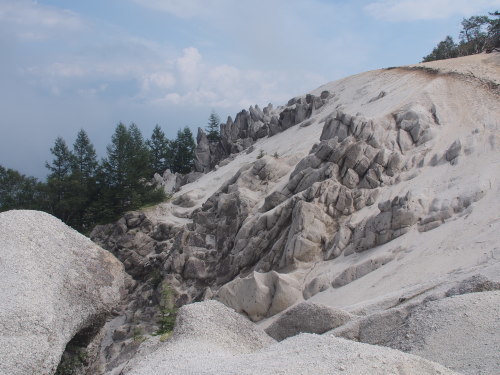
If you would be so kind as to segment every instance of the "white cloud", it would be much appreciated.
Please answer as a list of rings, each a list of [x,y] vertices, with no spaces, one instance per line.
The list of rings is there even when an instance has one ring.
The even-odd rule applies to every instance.
[[[226,64],[215,64],[204,60],[198,49],[193,47],[183,49],[181,56],[176,59],[172,73],[177,77],[177,83],[173,90],[161,98],[154,100],[158,103],[166,102],[170,104],[218,107],[237,107],[245,104],[265,101],[282,99],[283,94],[277,94],[280,87],[284,92],[287,80],[282,78],[287,75],[257,70],[245,70]],[[278,77],[283,79],[280,83]]]
[[[414,20],[422,20],[443,19],[455,15],[469,16],[487,10],[493,10],[500,5],[500,0],[405,0],[378,0],[367,5],[363,8],[369,14],[378,19],[399,22],[404,22]]]
[[[166,89],[170,88],[174,86],[176,81],[174,76],[171,73],[165,72],[161,73],[155,73],[151,74],[150,79],[152,83],[153,83],[160,88],[165,89]]]
[[[49,35],[55,35],[55,33],[77,31],[81,30],[84,26],[83,20],[74,12],[67,10],[41,5],[34,1],[21,0],[17,1],[6,1],[0,2],[0,19],[4,24],[9,25],[9,29],[18,37],[22,39],[35,40],[43,39]]]
[[[178,72],[184,84],[190,87],[195,87],[201,78],[200,75],[205,69],[202,63],[202,59],[201,55],[197,49],[193,47],[189,47],[184,49],[181,57],[176,60],[176,65]]]

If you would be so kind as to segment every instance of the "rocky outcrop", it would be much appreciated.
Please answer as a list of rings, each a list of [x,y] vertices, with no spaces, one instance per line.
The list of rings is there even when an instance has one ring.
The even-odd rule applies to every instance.
[[[195,168],[197,172],[207,173],[232,154],[236,154],[248,148],[259,139],[279,133],[297,124],[302,123],[323,106],[333,96],[327,91],[323,91],[320,96],[309,94],[304,97],[290,99],[286,106],[274,109],[271,104],[261,110],[258,105],[250,106],[249,110],[243,110],[237,114],[234,121],[229,116],[226,122],[220,125],[220,139],[216,141],[209,141],[205,132],[199,127],[197,137],[197,146],[195,150]]]
[[[171,195],[175,192],[176,188],[176,184],[178,176],[170,171],[168,168],[167,171],[166,169],[161,177],[157,172],[154,176],[153,180],[156,185],[162,187],[166,195]]]
[[[66,347],[65,356],[75,363],[81,373],[96,373],[99,368],[87,368],[98,359],[102,334],[101,329],[106,319],[117,306],[125,292],[126,275],[120,262],[108,252],[102,249],[80,234],[50,215],[35,211],[9,211],[0,214],[1,259],[0,264],[0,325],[0,373],[13,375],[42,374],[54,374]]]
[[[188,218],[193,221],[185,228],[151,223],[146,220],[135,228],[122,220],[114,226],[97,228],[90,236],[117,255],[136,279],[145,281],[149,275],[156,272],[167,278],[174,287],[176,300],[182,304],[214,294],[230,306],[256,320],[275,314],[314,292],[315,287],[304,290],[291,278],[279,271],[304,263],[313,263],[372,248],[404,234],[417,222],[423,209],[410,196],[393,198],[393,202],[384,203],[380,214],[355,225],[347,224],[347,219],[354,213],[375,203],[381,186],[396,184],[402,171],[418,161],[412,159],[407,161],[397,146],[398,126],[396,120],[390,125],[347,114],[340,109],[326,118],[320,143],[315,145],[308,156],[300,161],[290,173],[290,166],[283,160],[267,156],[243,167],[198,209],[194,210]],[[251,121],[261,121],[267,118],[256,109],[237,117],[233,137],[251,134],[255,136],[260,133],[250,126]],[[305,107],[311,110],[320,108],[318,101],[311,97],[289,101],[289,109],[298,116],[287,125],[300,120]],[[346,283],[390,260],[371,262],[372,268],[364,266],[336,281],[329,279],[329,284]],[[175,197],[172,204],[186,208],[194,206],[196,199],[190,197],[194,191]],[[414,121],[422,124],[433,116],[429,114],[415,117]],[[282,188],[273,186],[289,173],[288,181]],[[252,297],[246,298],[243,289],[249,290]],[[200,130],[200,141],[204,143],[204,133]],[[402,112],[401,118],[412,117]],[[330,95],[325,93],[321,103]],[[151,307],[145,306],[142,314]]]
[[[284,337],[301,332],[318,332],[335,327],[335,323],[328,325],[329,308],[304,308],[312,315],[327,318],[309,319],[314,325],[301,324],[301,313],[293,314],[295,306],[325,302],[349,311],[351,320],[339,328],[351,339],[375,338],[386,327],[396,328],[405,322],[412,305],[408,299],[445,298],[444,292],[437,297],[431,290],[449,276],[456,283],[459,274],[470,267],[480,267],[493,261],[496,249],[491,239],[495,218],[481,216],[475,205],[485,208],[483,199],[495,184],[495,156],[491,152],[485,162],[475,146],[480,144],[493,150],[497,143],[494,101],[489,100],[487,121],[473,109],[463,113],[459,102],[444,100],[443,83],[418,72],[409,73],[390,69],[356,76],[352,80],[363,85],[351,87],[343,81],[327,86],[330,92],[294,98],[284,107],[250,108],[221,126],[221,141],[211,143],[201,129],[198,134],[197,166],[199,181],[185,188],[151,214],[131,213],[114,224],[96,228],[91,237],[121,259],[137,284],[121,320],[113,327],[116,339],[109,349],[110,354],[134,349],[133,332],[140,328],[145,334],[156,331],[163,288],[169,287],[176,307],[208,299],[217,299],[252,320],[291,318],[293,328],[278,329],[274,337]],[[409,290],[415,287],[421,297],[408,297],[397,292],[399,283]],[[464,226],[469,219],[485,230]],[[484,127],[484,131],[467,127],[474,122]],[[436,248],[429,239],[441,238]],[[277,147],[281,147],[274,157],[267,156]],[[283,151],[285,144],[297,153]],[[378,81],[374,83],[365,77],[373,75]],[[264,148],[255,160],[255,149]],[[303,137],[308,147],[299,147]]]

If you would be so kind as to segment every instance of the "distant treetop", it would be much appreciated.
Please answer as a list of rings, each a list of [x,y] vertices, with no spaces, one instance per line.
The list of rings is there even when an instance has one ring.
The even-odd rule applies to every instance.
[[[461,20],[462,29],[459,35],[460,43],[455,43],[452,37],[448,36],[435,47],[431,53],[423,58],[423,62],[427,62],[475,54],[500,48],[500,13],[496,11],[488,14],[493,17],[483,16],[474,16]]]

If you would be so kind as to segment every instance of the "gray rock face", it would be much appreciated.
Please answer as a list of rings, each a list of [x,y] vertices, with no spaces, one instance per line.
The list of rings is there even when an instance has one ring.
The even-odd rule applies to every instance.
[[[229,117],[226,122],[220,125],[220,142],[210,142],[202,129],[198,128],[197,143],[195,154],[195,168],[197,172],[207,173],[232,154],[238,153],[248,148],[259,139],[279,133],[293,126],[303,122],[328,101],[331,94],[327,91],[323,91],[320,97],[309,94],[304,97],[291,99],[286,107],[280,111],[274,110],[271,104],[261,110],[258,106],[252,106],[247,110],[243,110],[237,114],[234,121]]]
[[[455,140],[450,146],[446,152],[445,155],[446,160],[450,162],[457,158],[460,153],[462,149],[462,146],[460,140]]]
[[[459,197],[445,205],[431,204],[399,190],[397,196],[391,195],[389,200],[378,202],[378,196],[385,186],[398,184],[409,176],[409,172],[425,164],[422,144],[430,140],[431,131],[436,125],[430,110],[413,106],[394,113],[382,119],[368,119],[359,114],[353,115],[338,109],[326,117],[320,142],[313,146],[308,155],[292,167],[285,160],[266,156],[244,166],[197,209],[188,210],[199,202],[194,190],[175,198],[172,206],[185,208],[187,224],[182,227],[163,223],[150,223],[140,218],[128,218],[93,233],[93,238],[121,258],[139,284],[135,292],[135,304],[130,304],[126,324],[130,329],[119,328],[117,347],[131,338],[132,317],[150,332],[156,328],[147,322],[158,316],[157,302],[162,295],[157,278],[170,285],[176,306],[209,298],[215,298],[255,321],[270,317],[328,288],[340,288],[396,260],[400,249],[379,256],[365,251],[386,243],[413,230],[430,231],[436,223],[452,218],[481,196]],[[278,118],[273,111],[251,108],[221,126],[221,147],[228,153],[241,151],[267,130],[269,135],[306,118],[323,103],[313,96],[291,100]],[[338,258],[347,265],[334,274],[317,275],[303,286],[303,273],[315,263]],[[199,160],[206,166],[214,161],[200,154]],[[401,147],[401,134],[406,134],[407,146]],[[363,218],[357,213],[365,208],[369,215]],[[199,145],[203,145],[205,137],[199,132]]]
[[[313,333],[320,334],[336,328],[345,324],[354,318],[354,316],[344,311],[319,304],[311,302],[303,302],[289,309],[266,329],[265,332],[278,341],[281,341],[289,337],[294,336],[300,333]]]
[[[412,198],[409,193],[405,196],[401,197],[396,197],[391,201],[387,201],[379,203],[379,207],[380,213],[374,216],[365,219],[356,225],[353,232],[352,242],[345,251],[345,254],[351,254],[353,251],[360,252],[388,242],[406,233],[412,226],[416,224],[424,209],[418,200]]]
[[[112,255],[50,215],[35,211],[9,211],[0,214],[0,234],[1,242],[0,265],[0,326],[0,373],[9,375],[48,374],[54,373],[67,343],[77,334],[82,341],[90,342],[102,325],[106,317],[117,304],[124,292],[125,278],[122,264]]]

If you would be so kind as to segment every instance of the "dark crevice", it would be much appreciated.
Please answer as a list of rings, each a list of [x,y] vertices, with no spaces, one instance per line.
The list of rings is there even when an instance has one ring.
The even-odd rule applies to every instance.
[[[89,350],[89,346],[93,341],[106,321],[104,315],[90,320],[93,322],[77,332],[75,336],[69,341],[63,353],[59,364],[54,375],[85,375],[90,374],[90,368],[96,359],[96,354]]]

